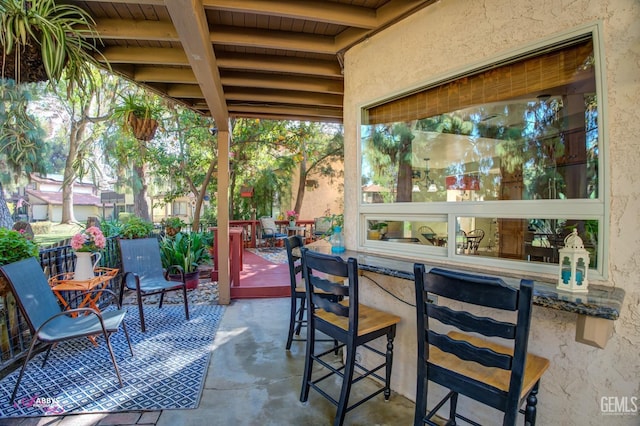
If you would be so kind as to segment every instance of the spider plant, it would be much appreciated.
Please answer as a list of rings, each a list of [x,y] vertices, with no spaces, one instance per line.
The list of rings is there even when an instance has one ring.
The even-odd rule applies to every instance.
[[[49,80],[53,83],[57,83],[64,77],[69,80],[71,88],[76,85],[82,90],[91,79],[91,65],[100,65],[93,54],[101,55],[94,43],[99,39],[94,20],[87,12],[75,5],[56,4],[54,0],[29,1],[25,0],[3,0],[0,4],[0,41],[2,57],[1,69],[3,78],[15,79],[18,83]],[[40,72],[34,71],[38,66],[42,67]]]
[[[122,124],[125,131],[131,132],[137,139],[147,141],[151,140],[155,134],[158,124],[158,120],[162,114],[163,108],[159,100],[151,96],[138,94],[128,93],[130,94],[120,96],[121,99],[114,111],[113,117],[122,120]]]

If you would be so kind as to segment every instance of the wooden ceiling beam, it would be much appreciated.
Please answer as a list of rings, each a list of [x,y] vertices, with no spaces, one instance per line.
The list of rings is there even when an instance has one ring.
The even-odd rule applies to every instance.
[[[129,39],[138,40],[163,41],[168,41],[179,42],[180,39],[174,26],[171,22],[163,21],[137,20],[121,19],[96,19],[96,31],[102,39],[108,39],[125,40]]]
[[[236,69],[254,71],[276,72],[309,75],[342,79],[341,69],[337,61],[320,60],[272,55],[250,55],[223,53],[216,57],[219,69]],[[112,64],[120,63],[125,64],[163,65],[189,66],[189,62],[183,50],[179,48],[154,48],[132,47],[111,46],[104,49],[102,53],[105,59]]]
[[[164,0],[108,0],[108,3],[121,4],[130,4],[132,3],[142,5],[160,6],[164,6]],[[106,0],[82,0],[86,3],[104,3]]]
[[[167,94],[171,97],[179,98],[200,99],[204,99],[204,96],[198,84],[171,84],[167,90]]]
[[[236,46],[242,46],[271,49],[278,49],[332,55],[337,52],[335,46],[333,37],[285,31],[273,31],[257,29],[241,28],[236,28],[228,26],[217,26],[211,33],[211,43],[218,44]]]
[[[190,68],[174,68],[145,66],[141,66],[136,68],[132,78],[136,81],[145,82],[164,82],[172,84],[199,84],[193,72]]]
[[[268,103],[298,104],[305,105],[314,105],[340,108],[343,104],[343,97],[339,95],[294,91],[292,90],[250,89],[231,87],[225,89],[225,95],[228,102],[233,101]]]
[[[378,25],[375,11],[369,8],[337,3],[333,3],[329,8],[326,2],[307,0],[303,1],[295,0],[274,0],[270,1],[250,0],[203,0],[204,9],[223,10],[233,12],[258,14],[259,15],[277,16],[289,18],[323,22],[339,25],[373,29]]]
[[[219,131],[229,132],[229,116],[215,56],[209,37],[208,25],[204,9],[200,0],[165,0],[165,4],[178,34],[194,74],[196,77]]]
[[[218,62],[221,69],[239,69],[252,71],[277,72],[296,74],[314,75],[335,78],[343,78],[339,64],[335,59],[331,61],[271,55],[250,55],[231,53],[223,53],[217,56]]]
[[[243,73],[235,73],[231,74],[223,74],[221,78],[223,86],[249,87],[270,89],[291,90],[325,93],[329,94],[342,95],[344,90],[343,82],[338,80],[324,79],[313,79],[304,77],[292,76],[284,76],[275,74]]]
[[[257,105],[235,104],[232,103],[228,105],[230,115],[244,113],[280,114],[286,116],[298,115],[302,116],[324,118],[342,119],[342,113],[341,109],[304,107],[273,105]]]
[[[165,48],[143,47],[131,47],[111,46],[104,49],[102,53],[105,59],[110,63],[150,64],[151,65],[159,64],[166,65],[189,66],[189,62],[183,49],[179,48]]]
[[[284,31],[274,31],[244,28],[240,29],[228,26],[217,26],[214,31],[208,32],[210,41],[215,44],[256,47],[261,48],[290,50],[331,55],[336,53],[334,37]],[[163,41],[168,42],[179,42],[180,39],[172,23],[164,21],[149,21],[118,19],[97,19],[96,24],[96,31],[102,39]]]

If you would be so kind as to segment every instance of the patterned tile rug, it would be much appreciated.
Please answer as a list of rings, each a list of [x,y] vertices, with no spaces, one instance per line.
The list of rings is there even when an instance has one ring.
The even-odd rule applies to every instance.
[[[198,406],[216,330],[224,312],[224,305],[190,305],[190,321],[185,321],[183,305],[166,305],[161,308],[145,305],[146,333],[141,332],[136,307],[129,307],[125,321],[132,341],[134,358],[130,353],[122,330],[112,335],[111,341],[124,384],[120,389],[103,337],[98,338],[98,347],[94,346],[87,338],[59,344],[52,351],[45,367],[41,367],[44,353],[40,353],[29,362],[14,404],[10,406],[9,401],[19,370],[14,371],[0,382],[0,418],[57,415],[73,413],[109,412],[141,410],[188,409]]]
[[[280,264],[284,264],[288,263],[287,254],[285,248],[273,247],[275,248],[259,249],[250,248],[245,249],[273,263]]]

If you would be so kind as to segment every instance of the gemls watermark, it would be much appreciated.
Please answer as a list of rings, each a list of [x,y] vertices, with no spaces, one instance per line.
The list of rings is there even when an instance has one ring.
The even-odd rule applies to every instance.
[[[600,398],[600,409],[602,414],[611,415],[635,415],[639,414],[640,408],[640,402],[638,397],[634,396],[604,396]]]

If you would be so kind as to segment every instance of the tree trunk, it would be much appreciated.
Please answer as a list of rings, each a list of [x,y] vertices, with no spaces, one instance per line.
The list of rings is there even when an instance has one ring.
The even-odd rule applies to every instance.
[[[201,187],[200,191],[194,191],[196,189],[191,180],[188,180],[191,186],[194,193],[197,194],[197,198],[196,205],[194,211],[194,215],[192,223],[192,230],[197,231],[199,227],[200,214],[205,194],[210,181],[212,176],[216,169],[217,160],[212,160],[210,164]]]
[[[87,117],[90,105],[88,101],[82,110],[82,117],[76,121],[72,115],[71,119],[72,121],[69,136],[69,149],[67,158],[65,163],[64,176],[62,187],[62,214],[60,222],[69,224],[77,221],[74,214],[73,187],[76,177],[76,172],[74,169],[74,164],[78,159],[80,148],[80,141],[82,140],[87,123]]]
[[[412,170],[410,161],[405,160],[410,157],[412,139],[407,137],[402,137],[400,144],[398,155],[399,159],[397,190],[396,202],[410,202],[412,199],[412,188],[413,184],[412,179]]]
[[[133,169],[136,176],[139,181],[140,187],[139,191],[134,191],[134,214],[139,217],[147,221],[151,221],[150,216],[149,207],[147,201],[147,188],[145,170],[145,165],[134,165]]]
[[[11,214],[4,196],[4,191],[1,181],[0,183],[0,227],[11,229],[14,223]]]
[[[300,209],[301,209],[305,193],[305,185],[307,173],[306,166],[306,158],[302,158],[304,159],[300,162],[299,169],[299,178],[298,187],[294,209],[296,212],[300,213]]]

